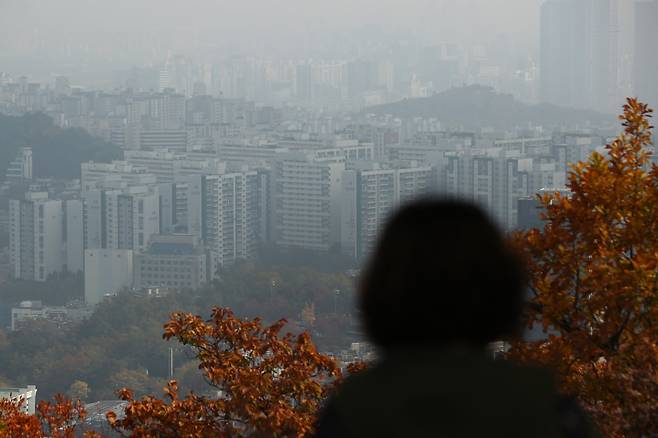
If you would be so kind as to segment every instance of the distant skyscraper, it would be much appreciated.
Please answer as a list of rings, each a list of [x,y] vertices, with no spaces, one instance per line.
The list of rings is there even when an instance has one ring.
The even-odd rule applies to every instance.
[[[172,84],[171,83],[170,73],[168,67],[165,67],[159,71],[159,76],[158,87],[160,92],[161,92],[168,88],[171,88]]]
[[[69,79],[68,77],[64,76],[57,76],[55,79],[55,91],[57,94],[66,95],[70,94],[71,90]]]
[[[619,101],[618,64],[619,53],[618,0],[548,0],[541,7],[540,76],[540,94],[542,101],[559,105],[592,109],[604,112],[613,112]]]
[[[348,97],[352,98],[360,96],[361,94],[370,89],[376,84],[376,75],[377,71],[373,68],[373,64],[371,62],[364,60],[356,60],[347,64],[347,89]]]
[[[634,66],[634,94],[639,97],[642,101],[647,102],[652,106],[654,110],[658,110],[658,50],[656,45],[658,44],[658,0],[644,0],[635,2],[635,43]]]
[[[312,77],[312,69],[311,65],[307,64],[301,64],[296,67],[295,78],[295,94],[297,98],[302,101],[310,101],[312,97],[312,90],[313,86]]]

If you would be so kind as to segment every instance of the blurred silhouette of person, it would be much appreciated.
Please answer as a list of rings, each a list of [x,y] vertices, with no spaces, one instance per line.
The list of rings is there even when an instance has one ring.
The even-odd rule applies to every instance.
[[[543,370],[518,365],[505,360],[494,360],[487,347],[491,342],[513,337],[520,333],[520,319],[526,287],[523,265],[507,245],[501,232],[480,208],[462,201],[427,198],[405,205],[388,222],[361,277],[359,288],[359,308],[366,333],[378,349],[378,359],[365,371],[351,376],[328,402],[319,419],[316,438],[339,437],[350,438],[379,437],[559,437],[594,436],[587,420],[575,401],[558,395],[551,374]]]

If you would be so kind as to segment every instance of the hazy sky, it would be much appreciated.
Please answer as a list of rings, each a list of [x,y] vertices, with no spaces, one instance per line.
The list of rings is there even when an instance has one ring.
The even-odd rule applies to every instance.
[[[136,60],[166,49],[181,51],[194,47],[228,46],[258,47],[287,49],[300,44],[307,50],[317,41],[323,41],[364,29],[381,34],[407,35],[430,42],[448,41],[467,44],[486,41],[500,34],[512,35],[524,43],[531,44],[537,39],[539,0],[231,0],[0,0],[0,61],[13,62],[17,58],[48,57],[52,63],[68,53],[72,58],[82,53],[92,56],[96,54],[110,63],[113,58]],[[0,63],[0,71],[11,68]]]

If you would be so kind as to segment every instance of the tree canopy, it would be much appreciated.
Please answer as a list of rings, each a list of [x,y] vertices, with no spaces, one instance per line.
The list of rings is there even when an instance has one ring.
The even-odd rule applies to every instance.
[[[404,99],[400,101],[366,108],[368,112],[383,115],[390,114],[396,117],[408,119],[416,117],[435,118],[448,128],[473,130],[489,127],[505,130],[520,126],[537,125],[559,127],[585,125],[591,122],[607,124],[614,121],[614,116],[598,113],[593,111],[572,109],[548,104],[529,105],[514,99],[513,95],[497,93],[491,88],[479,85],[473,85],[450,89],[428,97]]]
[[[128,432],[132,437],[161,436],[224,436],[275,437],[308,436],[313,430],[317,413],[322,403],[342,374],[334,358],[318,353],[308,333],[282,335],[281,330],[287,321],[281,320],[268,327],[263,327],[259,319],[247,320],[236,318],[230,310],[216,307],[207,321],[188,313],[175,313],[165,326],[164,339],[174,338],[183,344],[191,346],[199,362],[198,366],[207,382],[218,391],[215,397],[204,397],[190,392],[185,398],[179,398],[176,381],[167,384],[165,400],[148,397],[136,401],[131,390],[121,390],[122,399],[129,402],[124,419],[120,419],[113,413],[108,414],[109,423],[117,430]]]
[[[658,166],[650,164],[651,144],[650,108],[634,99],[629,99],[621,117],[625,131],[607,147],[607,156],[595,152],[588,161],[575,164],[568,178],[569,194],[551,193],[539,197],[543,211],[544,227],[517,234],[514,241],[527,260],[530,277],[530,299],[527,309],[527,326],[541,324],[547,334],[544,339],[531,342],[515,342],[511,354],[516,359],[541,363],[555,370],[564,391],[576,395],[598,424],[601,430],[612,436],[652,436],[658,433],[658,257]]]
[[[199,291],[184,290],[157,297],[139,296],[126,292],[100,304],[89,319],[79,324],[58,328],[44,321],[35,321],[16,332],[0,333],[0,379],[15,385],[35,384],[39,389],[39,396],[48,400],[57,393],[66,393],[77,380],[88,384],[88,400],[113,399],[116,391],[125,385],[131,387],[137,397],[147,394],[158,394],[169,377],[169,349],[174,348],[175,375],[182,390],[194,389],[198,392],[206,392],[211,389],[201,377],[190,348],[161,340],[162,327],[172,312],[180,311],[204,314],[214,306],[230,307],[240,317],[262,317],[267,324],[283,318],[289,320],[288,331],[302,333],[300,317],[304,307],[314,302],[316,324],[308,326],[320,351],[339,351],[349,346],[351,322],[349,315],[353,290],[351,278],[341,273],[323,273],[312,269],[242,263],[222,271],[222,280]],[[70,285],[71,291],[82,287],[71,277],[55,283],[51,290],[39,288],[34,295],[25,295],[22,299],[40,299],[50,297],[50,302],[60,304],[69,296],[65,286]],[[11,283],[0,289],[0,303],[4,296],[19,301],[17,290],[24,294],[32,282]]]
[[[0,179],[4,179],[7,166],[15,157],[19,147],[33,147],[33,173],[36,178],[57,178],[72,179],[80,177],[80,163],[91,160],[105,162],[121,158],[120,148],[97,137],[92,136],[84,130],[77,128],[71,128],[63,129],[55,126],[51,118],[42,113],[28,113],[21,116],[12,116],[0,114]]]

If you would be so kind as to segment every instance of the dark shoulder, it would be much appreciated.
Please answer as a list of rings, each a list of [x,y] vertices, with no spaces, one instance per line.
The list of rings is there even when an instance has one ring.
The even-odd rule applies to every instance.
[[[340,416],[334,400],[329,400],[329,401],[321,412],[318,421],[314,438],[337,438],[335,437],[350,438],[353,436],[350,432],[348,426],[345,421],[345,419]]]
[[[410,429],[419,436],[425,436],[440,424],[443,436],[479,436],[497,432],[512,436],[560,437],[558,430],[557,393],[551,374],[541,369],[519,366],[509,362],[494,361],[481,354],[466,352],[409,351],[405,354],[391,355],[382,359],[367,370],[349,377],[338,390],[325,410],[320,421],[319,436],[410,436]],[[331,435],[323,435],[327,430],[332,431]]]

